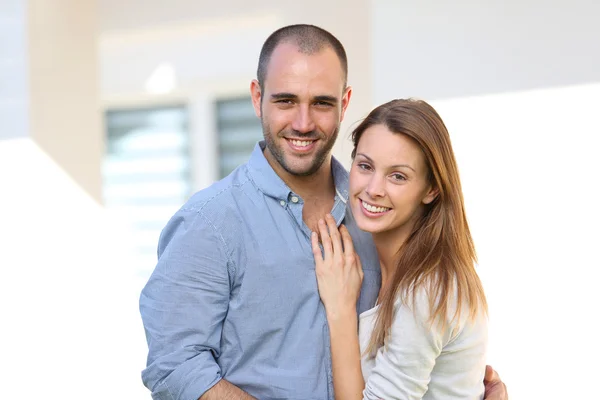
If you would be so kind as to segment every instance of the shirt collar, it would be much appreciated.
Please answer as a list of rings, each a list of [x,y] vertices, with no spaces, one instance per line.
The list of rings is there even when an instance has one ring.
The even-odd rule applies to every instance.
[[[250,177],[259,190],[268,196],[286,201],[291,194],[291,190],[283,180],[277,175],[264,156],[264,150],[266,145],[265,141],[261,141],[256,144],[248,162],[248,169]],[[337,195],[345,204],[348,198],[348,173],[339,161],[334,157],[332,157],[332,173],[336,189]]]

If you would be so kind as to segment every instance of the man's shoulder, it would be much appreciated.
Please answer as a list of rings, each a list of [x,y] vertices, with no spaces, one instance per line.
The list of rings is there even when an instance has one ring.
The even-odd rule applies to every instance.
[[[222,212],[224,208],[230,208],[235,206],[235,200],[248,184],[251,184],[247,169],[247,164],[243,164],[237,168],[227,176],[200,190],[192,195],[181,208],[182,211],[192,212],[207,215],[211,215],[218,211]]]

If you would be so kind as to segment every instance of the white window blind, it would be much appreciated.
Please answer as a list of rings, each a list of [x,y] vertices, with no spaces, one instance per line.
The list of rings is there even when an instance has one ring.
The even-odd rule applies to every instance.
[[[131,232],[130,245],[136,259],[135,272],[141,277],[148,277],[156,265],[156,250],[160,232],[170,218],[188,198],[191,193],[191,166],[189,152],[188,117],[186,108],[181,106],[159,108],[126,110],[111,110],[106,113],[107,142],[105,159],[103,165],[103,190],[105,206],[117,215]]]
[[[218,135],[220,157],[219,158],[219,170],[220,178],[225,177],[237,167],[247,161],[257,141],[261,140],[263,136],[260,120],[255,115],[250,97],[237,98],[220,100],[216,102],[216,111]]]

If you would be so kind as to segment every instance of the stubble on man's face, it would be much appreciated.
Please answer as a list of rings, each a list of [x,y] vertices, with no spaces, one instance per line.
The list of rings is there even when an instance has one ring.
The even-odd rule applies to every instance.
[[[316,173],[329,158],[336,140],[339,134],[339,124],[331,134],[327,135],[314,131],[302,134],[284,131],[277,133],[272,132],[271,128],[266,120],[261,117],[261,121],[266,147],[276,162],[289,174],[295,176],[310,176]],[[276,140],[276,138],[282,139],[287,136],[288,137],[302,137],[307,139],[317,139],[321,142],[322,146],[313,153],[306,156],[307,162],[302,163],[302,165],[294,165],[294,163],[286,159],[285,150],[281,147],[285,144],[280,140]]]

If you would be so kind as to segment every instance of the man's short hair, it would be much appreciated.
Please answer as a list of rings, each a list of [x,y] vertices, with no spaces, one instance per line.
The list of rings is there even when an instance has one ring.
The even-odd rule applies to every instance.
[[[290,43],[296,45],[301,53],[311,55],[319,52],[328,47],[335,51],[342,67],[344,87],[345,88],[347,84],[348,69],[346,52],[342,44],[337,38],[327,31],[317,26],[305,24],[297,24],[283,27],[277,30],[270,35],[264,43],[260,53],[257,74],[258,81],[262,91],[265,83],[268,65],[273,52],[278,45],[282,43]]]

